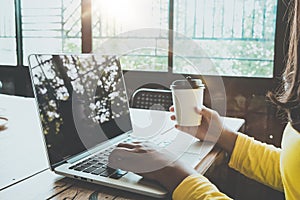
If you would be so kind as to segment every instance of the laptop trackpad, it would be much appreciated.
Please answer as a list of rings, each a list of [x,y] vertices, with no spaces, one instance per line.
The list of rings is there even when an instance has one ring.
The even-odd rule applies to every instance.
[[[165,189],[158,183],[153,181],[147,180],[140,176],[131,172],[128,172],[127,174],[122,177],[119,181],[123,182],[123,187],[127,188],[127,190],[135,192],[142,191],[145,193],[150,193],[148,194],[154,193],[158,194],[162,196],[166,195],[168,193],[166,189]]]

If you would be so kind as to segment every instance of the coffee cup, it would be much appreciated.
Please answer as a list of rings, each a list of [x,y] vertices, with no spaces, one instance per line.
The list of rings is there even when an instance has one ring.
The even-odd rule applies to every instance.
[[[185,126],[197,126],[201,124],[201,122],[202,116],[197,113],[196,114],[195,108],[198,107],[202,107],[203,103],[204,91],[205,87],[201,80],[199,79],[193,79],[189,78],[185,80],[177,80],[172,83],[170,87],[171,88],[173,101],[174,109],[175,114],[178,125]]]

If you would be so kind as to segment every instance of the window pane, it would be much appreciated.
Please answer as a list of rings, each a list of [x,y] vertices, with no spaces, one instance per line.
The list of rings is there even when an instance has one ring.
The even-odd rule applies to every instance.
[[[50,53],[73,52],[81,52],[81,0],[23,0],[22,2],[23,38],[24,60],[24,64],[27,65],[27,58],[29,54],[38,53]]]
[[[0,12],[0,65],[17,65],[16,50],[15,28],[15,18],[14,14],[15,12],[14,5],[14,1],[8,0],[3,0],[1,1]]]
[[[191,38],[193,43],[198,45],[198,49],[192,49],[182,57],[174,56],[174,71],[177,73],[186,73],[233,76],[269,77],[273,77],[273,65],[275,32],[277,0],[267,0],[263,1],[255,0],[197,0],[193,1],[175,0],[175,21],[174,26],[175,30],[188,38]],[[182,39],[182,36],[177,35],[175,39],[175,43]],[[179,50],[175,48],[174,51]]]
[[[109,53],[120,55],[124,55],[121,59],[122,69],[133,70],[158,71],[168,71],[168,16],[169,4],[168,0],[100,0],[92,0],[93,48],[94,52]]]

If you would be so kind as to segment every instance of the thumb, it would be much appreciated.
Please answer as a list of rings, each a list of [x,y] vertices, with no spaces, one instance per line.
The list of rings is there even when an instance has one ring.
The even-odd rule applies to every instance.
[[[179,130],[189,134],[190,135],[194,136],[195,137],[196,137],[198,130],[198,126],[185,126],[175,125],[175,129],[176,128]]]
[[[210,119],[212,114],[213,110],[212,110],[208,108],[203,105],[203,106],[199,108],[200,107],[196,107],[195,110],[196,113],[203,116],[205,119]]]

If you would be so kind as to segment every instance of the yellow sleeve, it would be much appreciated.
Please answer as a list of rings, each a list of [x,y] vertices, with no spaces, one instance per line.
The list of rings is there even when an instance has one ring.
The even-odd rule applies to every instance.
[[[173,193],[173,200],[197,200],[204,199],[202,200],[208,199],[221,200],[225,200],[232,199],[227,196],[219,191],[216,187],[216,186],[212,184],[209,180],[200,174],[195,174],[189,176],[182,181],[177,187]]]
[[[299,200],[300,198],[300,155],[300,134],[297,130],[292,127],[290,123],[288,123],[284,132],[282,142],[281,164],[281,168],[282,180],[284,187],[284,191],[286,200]]]
[[[248,177],[264,184],[276,190],[283,191],[283,187],[281,175],[280,170],[280,159],[281,149],[277,148],[272,145],[265,144],[255,140],[254,139],[242,134],[239,134],[234,147],[233,152],[230,159],[229,166],[234,169],[238,171]]]

